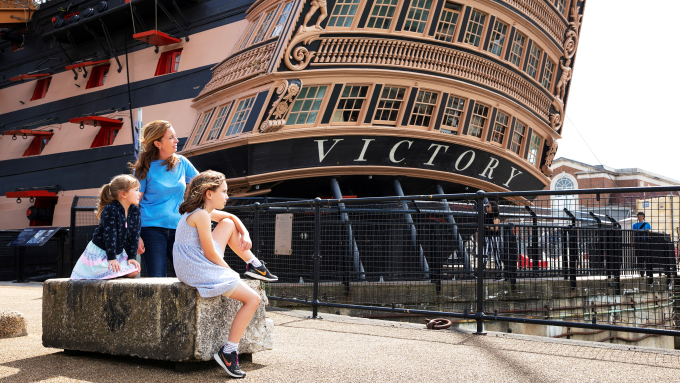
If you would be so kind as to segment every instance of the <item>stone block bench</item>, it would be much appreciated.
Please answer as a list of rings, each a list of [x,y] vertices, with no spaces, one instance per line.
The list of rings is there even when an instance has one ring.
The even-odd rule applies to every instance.
[[[211,360],[214,353],[226,342],[232,321],[242,303],[226,297],[201,298],[196,289],[179,282],[177,278],[138,278],[101,281],[58,279],[47,280],[43,286],[43,302],[42,321],[44,346],[72,351],[81,351],[130,356],[174,362],[194,362]],[[240,341],[239,352],[243,361],[251,359],[253,353],[273,348],[273,321],[265,318],[265,307],[267,299],[259,281],[243,280],[261,296],[261,303]]]

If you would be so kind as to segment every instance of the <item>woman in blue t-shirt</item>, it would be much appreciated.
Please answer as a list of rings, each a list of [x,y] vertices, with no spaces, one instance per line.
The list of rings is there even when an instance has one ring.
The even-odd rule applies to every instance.
[[[178,141],[175,131],[169,122],[159,120],[151,122],[144,126],[142,136],[143,150],[133,168],[133,173],[140,182],[142,195],[140,206],[141,210],[141,229],[138,254],[142,254],[142,263],[147,277],[167,277],[167,259],[171,257],[175,238],[175,231],[180,220],[179,205],[183,202],[186,185],[198,172],[187,158],[176,154]],[[218,222],[223,219],[231,219],[243,237],[244,250],[248,250],[252,245],[249,235],[243,224],[234,215],[221,211],[214,211],[211,215],[212,220]]]

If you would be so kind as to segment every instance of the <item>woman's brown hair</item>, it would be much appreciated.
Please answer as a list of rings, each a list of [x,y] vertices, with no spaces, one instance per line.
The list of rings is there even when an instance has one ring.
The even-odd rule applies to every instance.
[[[134,172],[134,176],[143,181],[146,178],[151,162],[159,157],[159,150],[153,143],[162,140],[171,125],[168,121],[160,120],[156,120],[145,125],[143,129],[141,141],[144,151],[140,154],[136,163],[130,165]],[[166,165],[168,171],[172,170],[175,165],[179,162],[179,157],[174,153],[161,164]]]
[[[222,173],[210,170],[208,170],[200,173],[192,179],[185,192],[184,201],[179,207],[179,213],[183,214],[188,212],[192,212],[198,208],[204,206],[206,192],[209,190],[214,191],[227,179]]]
[[[116,176],[112,179],[110,183],[103,185],[100,191],[96,215],[98,219],[101,219],[101,215],[104,208],[118,198],[120,193],[140,186],[139,182],[134,176],[124,174]]]

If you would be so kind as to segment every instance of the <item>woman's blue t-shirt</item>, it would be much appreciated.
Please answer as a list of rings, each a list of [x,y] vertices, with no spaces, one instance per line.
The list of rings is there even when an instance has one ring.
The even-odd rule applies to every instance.
[[[162,165],[163,160],[155,160],[151,162],[149,170],[145,179],[140,181],[140,191],[144,193],[140,204],[141,212],[141,227],[158,227],[172,229],[176,229],[180,219],[179,206],[183,201],[186,185],[199,173],[185,156],[178,155],[181,161],[169,172],[166,165]]]

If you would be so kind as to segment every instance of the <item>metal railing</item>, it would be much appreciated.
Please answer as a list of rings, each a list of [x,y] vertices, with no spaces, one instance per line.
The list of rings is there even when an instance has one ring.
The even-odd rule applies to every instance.
[[[297,201],[245,204],[243,200],[233,201],[224,210],[234,213],[244,222],[253,242],[253,251],[280,280],[266,285],[268,298],[281,304],[310,306],[314,319],[323,307],[396,314],[446,316],[477,323],[477,332],[482,334],[484,321],[498,321],[664,335],[680,336],[676,282],[677,270],[676,206],[664,206],[638,198],[638,193],[679,192],[680,187],[634,188],[461,194]],[[77,198],[72,212],[73,254],[82,253],[87,240],[97,223],[91,207]],[[644,210],[653,230],[631,230],[632,222],[638,210]],[[243,262],[229,249],[225,254],[225,261],[238,272],[246,271]],[[672,221],[671,229],[658,230],[668,215]],[[485,211],[495,201],[499,210]]]

